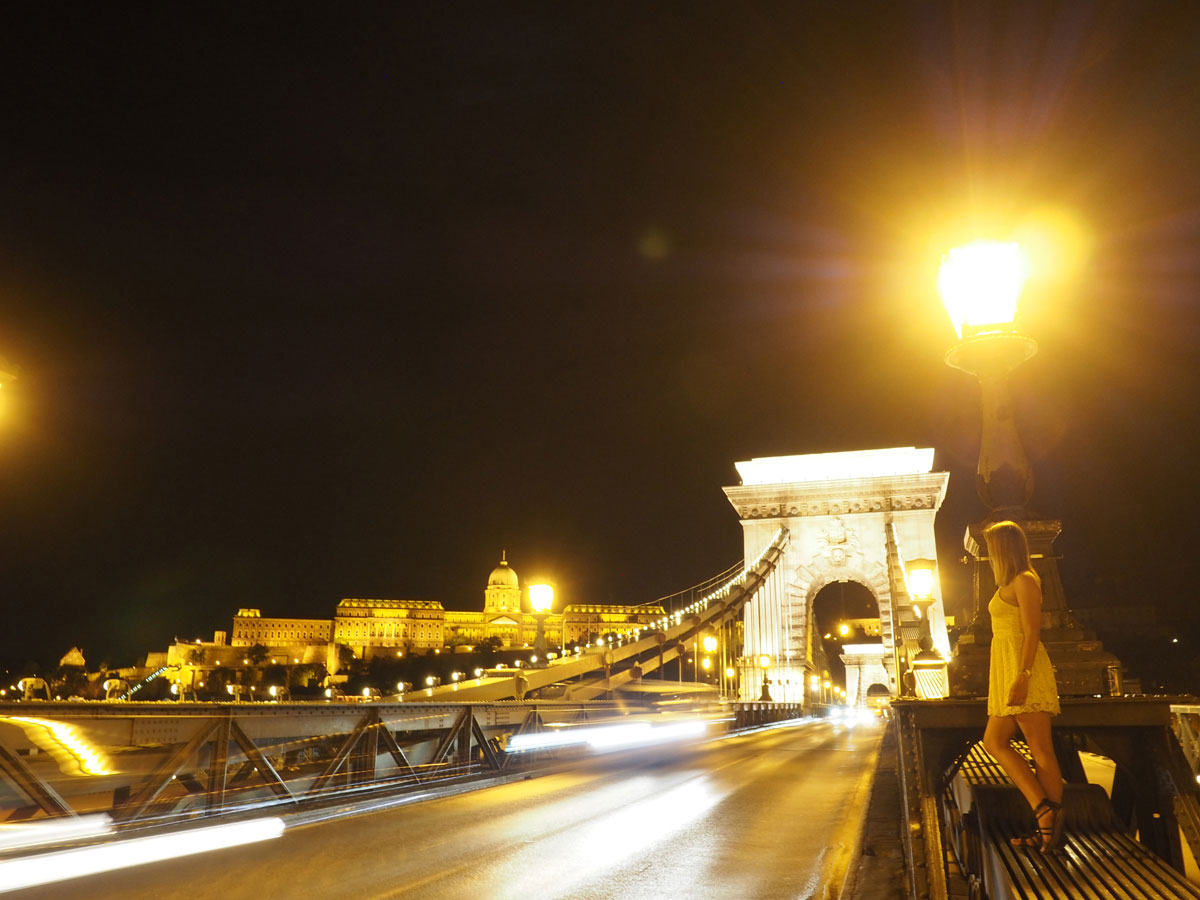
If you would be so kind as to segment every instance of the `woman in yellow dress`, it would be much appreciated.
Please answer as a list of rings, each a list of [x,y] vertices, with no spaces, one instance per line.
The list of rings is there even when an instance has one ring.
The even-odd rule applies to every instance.
[[[1062,843],[1064,822],[1062,812],[1063,780],[1051,739],[1051,717],[1059,713],[1060,707],[1053,668],[1040,638],[1042,611],[1041,580],[1031,567],[1026,535],[1014,521],[1000,521],[988,527],[984,534],[997,589],[988,606],[993,625],[988,696],[988,721],[983,741],[985,749],[997,760],[1032,808],[1038,832],[1013,840],[1012,845],[1054,850]],[[1011,743],[1019,727],[1037,768],[1033,769]]]

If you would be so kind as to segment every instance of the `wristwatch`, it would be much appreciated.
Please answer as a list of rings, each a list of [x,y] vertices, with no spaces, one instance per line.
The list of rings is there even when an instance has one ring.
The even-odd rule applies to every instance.
[[[1020,670],[1019,675],[1027,677],[1031,677],[1031,670],[1027,668]]]

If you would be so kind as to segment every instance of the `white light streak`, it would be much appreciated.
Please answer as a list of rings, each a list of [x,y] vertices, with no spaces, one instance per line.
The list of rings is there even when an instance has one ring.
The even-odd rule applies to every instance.
[[[284,822],[277,817],[226,824],[38,855],[33,857],[0,862],[0,892],[22,889],[169,859],[247,844],[278,837],[284,832]]]
[[[112,832],[111,818],[106,814],[91,814],[85,816],[57,818],[14,825],[0,825],[0,850],[5,851],[28,848],[55,842],[97,836]]]
[[[653,726],[647,722],[624,723],[616,725],[563,729],[556,731],[517,735],[509,741],[508,748],[509,752],[521,752],[587,745],[598,751],[644,746],[702,736],[708,724],[702,719],[691,719],[664,725]]]

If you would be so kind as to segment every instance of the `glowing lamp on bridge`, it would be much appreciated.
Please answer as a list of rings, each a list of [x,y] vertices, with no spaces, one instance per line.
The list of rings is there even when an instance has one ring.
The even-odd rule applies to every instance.
[[[537,624],[537,628],[534,646],[535,654],[531,664],[536,667],[542,668],[546,667],[548,650],[544,629],[544,622],[546,617],[552,609],[554,594],[553,587],[549,584],[530,584],[529,589],[529,603]]]
[[[718,641],[714,635],[706,635],[703,639],[702,644],[704,651],[711,654],[717,649]]]
[[[1008,392],[1008,373],[1037,353],[1037,343],[1016,328],[1017,303],[1030,272],[1029,259],[1016,243],[978,241],[948,251],[943,261],[937,285],[960,342],[949,350],[944,360],[950,366],[977,376],[982,388],[983,425],[976,483],[978,494],[989,509],[1003,511],[1005,516],[1019,519],[1033,492],[1032,472],[1017,435]]]
[[[918,642],[919,650],[911,660],[917,696],[922,699],[934,699],[944,697],[946,693],[946,663],[940,653],[935,649],[929,613],[935,599],[934,592],[936,584],[936,561],[927,559],[914,559],[907,563],[907,584],[911,599],[920,622]]]
[[[1016,317],[1017,302],[1030,273],[1029,259],[1018,244],[980,240],[951,250],[946,254],[939,272],[938,286],[945,308],[960,339],[988,332],[1011,330]]]
[[[772,663],[772,657],[767,654],[763,654],[758,657],[758,664],[762,671],[762,690],[759,700],[765,702],[771,702],[772,698],[770,694],[768,673]]]
[[[933,604],[936,566],[935,561],[927,559],[914,559],[907,563],[908,588],[912,601],[916,607],[917,615],[923,619],[927,619],[929,606]]]

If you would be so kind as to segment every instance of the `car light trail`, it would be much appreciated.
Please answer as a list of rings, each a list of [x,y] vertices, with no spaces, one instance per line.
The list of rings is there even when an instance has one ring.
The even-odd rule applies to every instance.
[[[92,814],[83,816],[62,818],[18,824],[0,825],[0,851],[8,851],[28,848],[50,843],[98,836],[112,832],[112,824],[110,816],[106,814]]]
[[[640,722],[617,725],[581,728],[572,728],[550,733],[524,734],[513,737],[508,746],[509,752],[521,752],[587,745],[596,750],[607,750],[649,745],[701,736],[705,733],[707,722],[697,719],[655,726],[645,722]]]
[[[285,826],[281,819],[275,817],[242,822],[232,823],[122,841],[114,843],[53,852],[0,863],[0,892],[22,889],[159,861],[252,843],[281,836]]]

